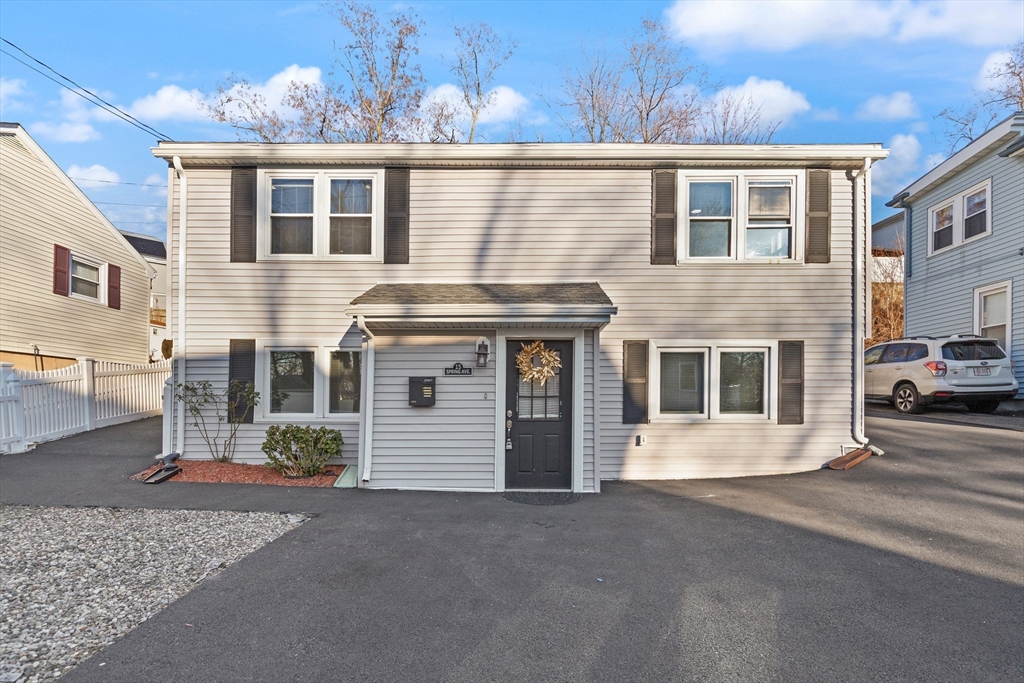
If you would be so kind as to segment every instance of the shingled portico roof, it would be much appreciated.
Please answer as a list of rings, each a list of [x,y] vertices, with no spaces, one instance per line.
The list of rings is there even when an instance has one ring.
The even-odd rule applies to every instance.
[[[362,317],[375,327],[466,327],[490,324],[546,324],[575,327],[595,327],[607,324],[618,309],[597,282],[538,283],[498,283],[457,284],[453,283],[399,283],[379,284],[352,300],[346,314]]]

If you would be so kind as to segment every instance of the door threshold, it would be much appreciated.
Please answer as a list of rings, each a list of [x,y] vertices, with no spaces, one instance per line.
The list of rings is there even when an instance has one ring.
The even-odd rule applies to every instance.
[[[502,492],[531,493],[571,493],[573,492],[571,488],[548,489],[536,488],[507,488]]]

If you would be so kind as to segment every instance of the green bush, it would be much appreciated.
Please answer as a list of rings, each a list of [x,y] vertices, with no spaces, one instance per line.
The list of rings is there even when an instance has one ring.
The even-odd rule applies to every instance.
[[[286,426],[273,425],[268,428],[262,449],[269,459],[266,465],[286,476],[314,476],[322,473],[329,458],[340,455],[343,439],[340,431],[322,427],[315,429],[309,426],[286,425]]]

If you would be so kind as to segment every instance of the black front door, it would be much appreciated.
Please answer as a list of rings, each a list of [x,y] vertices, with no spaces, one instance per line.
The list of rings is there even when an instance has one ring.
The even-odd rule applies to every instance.
[[[573,392],[573,341],[544,341],[544,346],[558,354],[562,367],[555,369],[555,375],[543,384],[523,380],[517,367],[516,355],[533,340],[507,342],[506,415],[506,489],[571,489]]]

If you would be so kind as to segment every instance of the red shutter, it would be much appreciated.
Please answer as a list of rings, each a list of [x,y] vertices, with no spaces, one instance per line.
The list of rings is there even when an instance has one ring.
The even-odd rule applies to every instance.
[[[53,293],[63,296],[69,296],[70,249],[54,244],[54,251],[53,276]]]
[[[108,291],[108,308],[121,309],[121,269],[117,266],[108,263],[107,269]]]

